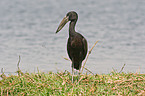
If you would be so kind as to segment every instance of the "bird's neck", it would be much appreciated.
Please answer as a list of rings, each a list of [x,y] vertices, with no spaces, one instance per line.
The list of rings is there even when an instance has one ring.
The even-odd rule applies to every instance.
[[[76,33],[75,30],[76,21],[71,21],[69,25],[69,36],[72,36]]]

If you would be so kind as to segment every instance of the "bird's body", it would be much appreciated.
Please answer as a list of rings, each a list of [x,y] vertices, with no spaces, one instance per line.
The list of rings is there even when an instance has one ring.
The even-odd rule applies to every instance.
[[[72,63],[72,67],[78,70],[80,70],[82,63],[82,62],[85,58],[87,53],[87,42],[85,38],[80,34],[76,32],[74,36],[70,35],[72,36],[69,36],[67,46],[67,50],[70,60],[71,58]]]
[[[71,58],[72,64],[72,74],[74,74],[74,67],[75,69],[80,71],[82,63],[82,62],[85,58],[87,53],[88,48],[87,44],[87,40],[79,33],[75,31],[75,27],[78,17],[77,13],[73,11],[70,12],[69,11],[65,17],[64,17],[59,26],[56,32],[56,33],[60,31],[67,22],[70,21],[69,28],[69,36],[67,44],[67,50],[70,60]],[[73,80],[73,75],[72,77],[72,82]]]

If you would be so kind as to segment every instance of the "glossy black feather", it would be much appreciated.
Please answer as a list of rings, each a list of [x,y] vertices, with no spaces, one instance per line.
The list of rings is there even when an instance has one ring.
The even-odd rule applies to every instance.
[[[85,58],[87,53],[87,41],[86,40],[81,34],[77,33],[73,36],[70,36],[68,39],[67,47],[67,51],[70,59],[71,59],[72,63],[72,67],[73,67],[78,70],[81,68],[82,62]]]

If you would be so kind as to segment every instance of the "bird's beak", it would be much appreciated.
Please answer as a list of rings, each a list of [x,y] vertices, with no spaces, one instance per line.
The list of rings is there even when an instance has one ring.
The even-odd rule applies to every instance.
[[[56,32],[57,33],[60,31],[69,20],[69,17],[67,16],[65,16],[61,22]]]

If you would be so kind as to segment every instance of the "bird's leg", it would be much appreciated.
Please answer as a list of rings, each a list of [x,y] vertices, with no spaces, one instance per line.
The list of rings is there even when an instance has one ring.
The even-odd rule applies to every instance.
[[[79,68],[78,76],[78,80],[79,82],[80,74],[80,70]]]
[[[72,82],[73,84],[73,80],[74,72],[74,68],[72,66]]]

